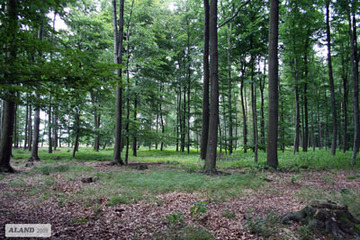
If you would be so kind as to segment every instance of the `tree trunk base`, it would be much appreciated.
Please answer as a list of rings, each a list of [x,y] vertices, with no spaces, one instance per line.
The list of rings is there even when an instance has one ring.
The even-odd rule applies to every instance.
[[[119,160],[115,160],[113,161],[108,165],[115,166],[113,165],[122,166],[124,165],[124,162],[122,160],[118,161]]]
[[[360,221],[351,215],[351,214],[348,210],[347,206],[341,205],[331,201],[325,200],[317,200],[319,201],[314,201],[303,209],[299,211],[295,212],[291,212],[287,214],[280,219],[281,223],[288,224],[292,221],[300,222],[307,225],[311,225],[320,232],[325,232],[328,234],[332,234],[334,238],[339,240],[346,239],[350,237],[360,237]]]
[[[30,162],[36,161],[40,161],[42,160],[38,157],[31,157],[27,160]]]
[[[9,165],[5,165],[7,166],[0,166],[0,173],[14,173],[16,172],[14,168],[13,168]]]

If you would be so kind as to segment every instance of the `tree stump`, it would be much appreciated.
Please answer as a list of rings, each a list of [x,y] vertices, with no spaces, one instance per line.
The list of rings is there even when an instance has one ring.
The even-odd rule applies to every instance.
[[[281,223],[285,224],[289,224],[293,221],[300,222],[304,224],[314,226],[317,231],[321,232],[325,232],[334,236],[334,239],[340,240],[345,239],[349,237],[360,237],[360,221],[353,216],[351,214],[348,210],[347,206],[338,204],[334,202],[326,200],[317,200],[319,201],[314,201],[303,209],[299,211],[295,212],[291,212],[287,214],[280,219]]]

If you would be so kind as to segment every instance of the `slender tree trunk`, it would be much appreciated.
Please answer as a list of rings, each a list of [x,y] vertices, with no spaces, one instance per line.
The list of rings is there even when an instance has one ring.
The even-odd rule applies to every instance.
[[[116,104],[115,102],[116,107],[115,112],[116,116],[115,135],[115,142],[114,149],[113,164],[119,165],[123,165],[124,163],[121,158],[122,142],[122,136],[121,132],[122,126],[122,97],[123,93],[121,84],[122,82],[122,70],[118,68],[117,73],[118,81],[116,89]],[[124,24],[124,0],[120,0],[120,6],[119,10],[120,14],[119,21],[119,32],[118,34],[117,27],[116,1],[117,0],[113,0],[113,17],[114,39],[114,62],[120,65],[123,61],[122,60],[123,52],[122,50],[123,46]]]
[[[207,148],[206,159],[204,167],[204,172],[208,174],[212,174],[217,172],[216,167],[217,148],[218,138],[218,128],[219,106],[219,94],[218,71],[218,51],[217,22],[217,0],[212,0],[210,7],[210,23],[209,27],[210,47],[210,67],[211,71],[210,75],[211,83],[211,103],[209,121],[209,131]]]
[[[74,159],[77,151],[78,151],[79,145],[80,126],[80,112],[78,108],[79,107],[76,107],[75,118],[75,140],[72,156]]]
[[[187,83],[187,152],[189,155],[190,151],[190,146],[191,142],[190,133],[190,119],[191,115],[190,110],[190,103],[191,83],[191,57],[190,34],[190,23],[188,20],[187,25],[187,63],[188,67],[187,72],[188,70]]]
[[[27,149],[28,133],[27,134],[28,130],[28,126],[29,120],[28,122],[29,107],[30,106],[26,105],[25,121],[24,138],[24,150]],[[0,128],[2,125],[3,124],[0,124]]]
[[[279,5],[279,0],[270,0],[270,17],[269,40],[269,91],[269,121],[268,126],[272,126],[268,128],[268,134],[267,157],[267,164],[272,167],[277,168],[278,164],[277,151],[278,123],[278,39]]]
[[[135,123],[137,120],[137,107],[138,101],[137,94],[135,94],[134,99],[134,112],[133,117]],[[133,156],[137,156],[137,141],[136,130],[133,136]],[[135,88],[137,85],[137,79],[135,82]]]
[[[183,97],[182,114],[182,120],[181,124],[182,128],[181,135],[181,152],[185,152],[185,148],[186,130],[186,107],[187,103],[186,98],[186,86],[184,85],[183,93]]]
[[[318,129],[318,143],[319,149],[322,149],[322,126],[321,122],[320,105],[319,100],[317,100],[317,113]],[[318,93],[319,95],[319,90]]]
[[[308,148],[309,137],[309,133],[308,114],[308,98],[307,93],[308,69],[308,53],[309,37],[307,37],[305,45],[305,52],[304,59],[305,71],[304,76],[305,74],[304,92],[303,100],[304,102],[304,122],[303,145],[303,151],[306,152],[307,152]],[[309,29],[308,31],[308,36],[309,34]]]
[[[204,29],[203,64],[204,77],[203,82],[203,94],[202,117],[202,126],[201,145],[201,149],[200,158],[204,160],[206,159],[206,155],[208,139],[209,127],[209,93],[210,87],[209,82],[210,84],[209,76],[210,78],[209,67],[209,15],[210,11],[209,0],[204,0],[204,13],[205,11]]]
[[[261,135],[260,143],[264,145],[265,145],[265,123],[264,106],[264,92],[265,86],[266,62],[266,58],[264,61],[264,77],[261,77],[260,80],[260,90],[261,98],[260,115],[260,137]]]
[[[53,141],[51,133],[52,133],[52,115],[51,113],[52,109],[51,105],[52,97],[50,92],[49,97],[49,101],[50,103],[48,107],[48,146],[49,144],[48,149],[48,153],[52,153],[52,141]]]
[[[61,144],[60,139],[58,133],[58,128],[59,130],[58,123],[58,112],[57,108],[53,107],[53,133],[54,137],[53,142],[53,148],[55,152],[58,146],[58,142],[59,143],[59,147],[61,147]],[[61,129],[60,130],[61,132]]]
[[[300,134],[300,106],[299,99],[298,82],[297,63],[295,58],[295,61],[295,102],[295,130],[294,145],[293,154],[294,156],[296,152],[299,152]]]
[[[247,119],[245,105],[244,92],[245,68],[245,63],[243,63],[242,70],[241,85],[240,90],[241,104],[243,115],[243,129],[244,153],[248,152],[247,151]]]
[[[32,136],[33,131],[32,128],[33,130],[32,117],[32,107],[30,104],[29,109],[29,133],[28,131],[29,136],[28,134],[29,138],[28,136],[29,142],[28,140],[29,151],[33,150],[32,149],[32,143],[33,139]]]
[[[347,127],[348,123],[348,96],[349,92],[348,81],[348,66],[345,62],[345,59],[346,49],[343,43],[341,43],[341,67],[342,73],[341,73],[343,89],[344,93],[343,95],[342,106],[342,110],[344,118],[343,133],[343,152],[345,153],[348,149],[348,139],[349,141],[348,135],[348,131]],[[341,133],[341,129],[339,132]]]
[[[251,96],[252,110],[252,114],[253,120],[252,118],[253,126],[253,136],[254,156],[254,160],[256,164],[258,161],[258,138],[257,119],[256,100],[256,85],[254,76],[255,60],[253,56],[251,56]]]
[[[40,128],[40,106],[36,106],[34,116],[34,123],[33,136],[33,140],[31,154],[29,161],[40,161],[40,159],[38,155],[38,148]],[[41,95],[37,95],[38,100],[40,96]]]
[[[231,66],[231,39],[232,29],[232,25],[230,22],[228,26],[227,43],[228,45],[227,52],[228,80],[228,108],[229,114],[228,118],[229,126],[228,124],[229,134],[229,142],[228,144],[229,154],[230,156],[233,152],[233,129],[232,116],[233,118],[232,109],[232,85]]]
[[[15,103],[14,120],[13,137],[14,135],[13,140],[13,146],[14,148],[18,148],[18,130],[17,132],[18,124],[18,119],[17,115],[18,109],[18,104]]]
[[[330,17],[329,8],[330,0],[326,0],[326,18],[327,40],[328,60],[329,79],[331,95],[332,116],[333,131],[332,138],[331,150],[331,154],[334,155],[336,154],[337,140],[337,116],[336,107],[335,90],[334,83],[332,66],[331,51],[331,47],[330,26]]]

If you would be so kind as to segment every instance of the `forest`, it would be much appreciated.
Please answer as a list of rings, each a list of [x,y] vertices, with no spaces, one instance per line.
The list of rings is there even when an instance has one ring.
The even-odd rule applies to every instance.
[[[0,0],[0,238],[6,238],[5,224],[52,224],[50,239],[356,239],[360,237],[359,84],[360,37],[359,31],[360,3],[356,0],[239,0],[48,0]]]

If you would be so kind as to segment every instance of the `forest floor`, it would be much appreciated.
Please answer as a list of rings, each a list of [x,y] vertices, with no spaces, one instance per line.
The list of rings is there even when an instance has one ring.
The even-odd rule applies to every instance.
[[[30,167],[25,167],[27,152],[18,150],[14,154],[15,158],[12,162],[18,172],[14,174],[0,174],[0,239],[4,239],[4,225],[10,223],[39,223],[52,225],[52,239],[331,239],[331,236],[317,233],[309,226],[299,224],[285,225],[279,223],[278,218],[288,212],[300,210],[314,199],[327,199],[347,205],[354,216],[360,219],[360,173],[358,165],[353,169],[344,168],[320,169],[313,167],[310,162],[305,166],[298,158],[298,164],[292,163],[277,171],[267,169],[261,164],[247,164],[238,165],[236,159],[226,159],[219,161],[219,167],[224,174],[217,176],[207,176],[199,172],[202,164],[195,153],[190,156],[173,152],[162,153],[158,151],[140,152],[145,157],[137,159],[149,167],[145,170],[138,170],[132,158],[128,167],[109,166],[109,152],[95,153],[89,150],[77,159],[68,158],[69,152],[62,150],[54,153],[50,156],[43,151],[41,156],[43,160]]]

